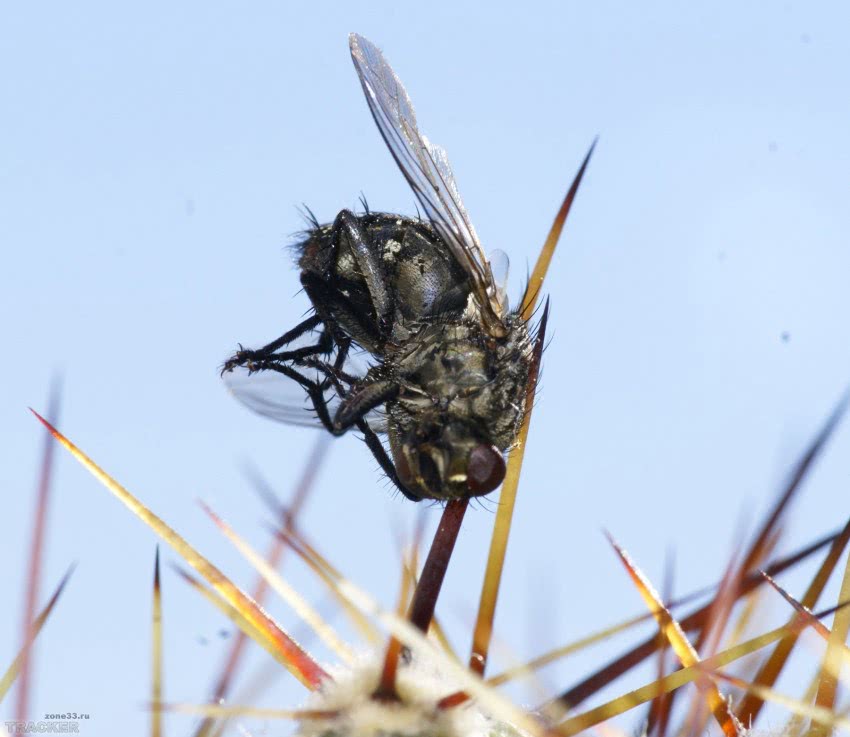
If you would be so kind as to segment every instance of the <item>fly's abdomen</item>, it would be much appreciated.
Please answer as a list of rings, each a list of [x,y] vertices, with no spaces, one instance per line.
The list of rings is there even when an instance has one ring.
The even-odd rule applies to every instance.
[[[347,228],[340,227],[338,217],[335,223],[314,228],[299,246],[302,275],[321,280],[326,286],[327,292],[341,295],[359,315],[360,320],[368,317],[374,328],[388,337],[399,322],[416,321],[448,313],[460,313],[465,307],[470,291],[468,280],[461,267],[430,226],[421,221],[385,213],[367,213],[352,217],[354,226]],[[376,275],[386,293],[389,308],[385,314],[378,314],[384,302],[377,299],[375,283],[366,278],[370,274]]]
[[[397,310],[405,321],[426,319],[437,315],[458,314],[465,308],[470,289],[466,276],[452,255],[431,229],[416,221],[408,221],[404,225],[400,240],[389,238],[384,242],[383,253],[388,273],[394,284],[398,298]]]

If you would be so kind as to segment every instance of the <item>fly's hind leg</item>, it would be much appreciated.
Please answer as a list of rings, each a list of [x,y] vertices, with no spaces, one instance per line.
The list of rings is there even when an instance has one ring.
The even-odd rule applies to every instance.
[[[301,275],[301,282],[315,308],[325,319],[326,324],[337,326],[362,346],[370,350],[383,344],[390,329],[393,311],[393,302],[381,253],[372,242],[370,235],[360,219],[349,210],[342,210],[337,216],[332,226],[329,253],[324,256],[322,268],[303,268]]]
[[[344,208],[337,216],[334,222],[332,231],[335,247],[339,248],[344,240],[348,245],[357,263],[358,270],[366,284],[377,322],[381,326],[385,325],[390,318],[392,303],[390,292],[387,286],[382,259],[373,246],[366,230],[355,214]]]

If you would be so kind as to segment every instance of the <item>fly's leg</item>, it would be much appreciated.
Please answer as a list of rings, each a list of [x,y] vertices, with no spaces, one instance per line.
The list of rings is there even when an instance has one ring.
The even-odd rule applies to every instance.
[[[348,391],[338,383],[334,386],[342,400],[332,420],[324,394],[329,385],[327,379],[321,381],[311,380],[293,367],[273,359],[260,359],[253,364],[253,371],[275,371],[293,380],[303,388],[312,402],[318,418],[327,431],[336,436],[344,434],[347,430],[361,422],[369,412],[397,395],[400,388],[388,381],[365,381],[356,392]],[[325,366],[326,376],[335,378],[331,367]]]
[[[252,364],[252,371],[274,371],[283,375],[299,384],[307,394],[312,403],[318,419],[327,431],[334,435],[342,435],[346,429],[337,429],[332,421],[324,395],[324,391],[327,387],[327,380],[320,382],[309,379],[294,368],[274,359],[260,359]]]
[[[338,348],[338,352],[334,364],[334,368],[338,373],[342,374],[342,368],[348,356],[351,345],[351,339],[343,333],[341,333],[335,337],[335,341]]]
[[[362,377],[353,376],[322,361],[311,357],[298,362],[298,367],[310,368],[320,372],[325,377],[321,384],[323,388],[333,387],[337,394],[341,399],[345,399],[347,392],[351,390],[356,383],[360,381]]]
[[[329,257],[328,273],[320,273],[305,269],[301,275],[301,282],[312,303],[327,325],[335,325],[361,345],[369,349],[383,344],[389,331],[393,310],[392,294],[387,284],[385,269],[381,255],[370,240],[368,233],[358,218],[348,210],[342,210],[336,218],[332,227],[330,242],[332,251]],[[339,279],[363,279],[369,301],[351,299],[347,292],[340,288]],[[339,249],[348,249],[355,262],[355,267],[348,267],[353,273],[335,273]]]
[[[366,283],[378,324],[382,326],[388,323],[392,307],[390,293],[387,287],[382,260],[369,239],[366,231],[361,222],[351,211],[344,209],[337,216],[333,224],[332,241],[338,249],[343,240],[347,241],[357,263],[358,269]]]
[[[361,378],[349,374],[343,370],[344,363],[348,357],[351,341],[343,332],[333,338],[337,348],[337,354],[333,365],[311,356],[297,362],[299,366],[317,370],[325,376],[322,387],[324,389],[332,386],[340,398],[344,399],[347,391],[351,389]]]
[[[397,383],[384,379],[371,377],[367,374],[366,378],[342,397],[342,401],[338,407],[333,422],[334,426],[342,431],[352,426],[362,419],[372,410],[394,399],[399,395],[400,388]]]
[[[396,397],[399,392],[399,386],[387,380],[370,381],[348,394],[338,408],[334,420],[335,427],[344,429],[355,425],[363,435],[365,443],[386,475],[405,497],[413,501],[422,501],[420,497],[409,491],[400,480],[394,465],[377,435],[364,418],[367,413],[376,407]]]
[[[322,324],[321,316],[313,315],[300,323],[280,337],[263,347],[255,351],[249,351],[260,357],[268,357],[282,347],[288,344],[310,330],[315,328]]]
[[[331,420],[324,394],[325,382],[312,381],[291,367],[271,360],[258,362],[255,370],[270,370],[278,372],[297,382],[305,391],[310,398],[319,420],[327,431],[336,436],[340,436],[354,425],[363,435],[365,443],[384,472],[405,497],[413,501],[418,501],[422,499],[408,491],[400,480],[393,463],[375,432],[364,418],[366,414],[377,406],[398,393],[398,387],[391,387],[388,382],[378,382],[365,388],[353,397],[348,397],[338,409],[335,419]]]
[[[322,318],[318,315],[313,315],[277,339],[257,350],[245,349],[240,345],[239,350],[223,364],[222,373],[228,372],[239,366],[246,366],[251,370],[257,362],[266,360],[287,361],[298,361],[307,357],[323,354],[328,354],[332,351],[334,344],[332,337],[327,329],[323,330],[318,339],[317,343],[289,351],[276,352],[281,348],[287,345],[304,334],[322,324]]]
[[[326,324],[341,326],[344,333],[350,336],[361,345],[369,348],[383,343],[380,327],[368,311],[358,307],[333,284],[312,272],[304,271],[301,275],[301,283],[316,311],[323,317]]]
[[[297,362],[300,366],[312,368],[324,374],[326,378],[323,383],[325,387],[333,386],[340,398],[344,399],[347,391],[351,389],[355,384],[362,380],[362,377],[355,376],[346,372],[343,367],[349,355],[351,340],[347,335],[341,333],[333,337],[337,348],[337,353],[332,366],[328,362],[311,357],[307,357]]]
[[[356,425],[363,435],[365,443],[384,472],[391,481],[401,492],[408,499],[416,502],[421,501],[421,497],[415,495],[406,489],[399,478],[393,463],[380,440],[364,419],[356,421]]]

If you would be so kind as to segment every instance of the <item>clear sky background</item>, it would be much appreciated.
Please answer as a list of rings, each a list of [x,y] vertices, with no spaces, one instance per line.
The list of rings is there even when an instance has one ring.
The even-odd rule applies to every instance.
[[[267,514],[241,470],[248,460],[286,497],[300,473],[318,433],[273,424],[248,412],[225,393],[217,368],[239,342],[258,345],[294,325],[307,306],[286,246],[303,224],[296,207],[306,202],[323,222],[365,194],[375,209],[412,213],[413,198],[374,128],[348,55],[347,33],[357,30],[380,46],[409,90],[425,132],[448,150],[470,214],[487,249],[502,248],[512,257],[514,299],[576,169],[595,135],[600,140],[547,282],[553,310],[542,394],[533,423],[497,619],[498,637],[517,658],[533,655],[641,611],[641,603],[601,533],[609,529],[659,584],[669,550],[676,554],[675,591],[686,591],[717,579],[744,524],[749,530],[850,380],[850,185],[849,7],[842,2],[714,3],[709,6],[625,2],[368,4],[79,2],[7,4],[0,13],[0,316],[4,349],[0,369],[0,472],[4,605],[0,614],[0,663],[9,663],[19,644],[20,603],[42,432],[25,407],[45,408],[51,376],[63,376],[62,430],[244,586],[254,578],[196,505],[201,497],[257,544],[265,546]],[[150,588],[155,536],[62,452],[50,512],[43,599],[72,560],[79,566],[38,646],[33,716],[62,709],[91,713],[85,734],[143,733],[148,692]],[[389,606],[398,581],[396,530],[409,534],[419,507],[392,493],[362,443],[348,436],[334,442],[302,521],[328,557]],[[199,703],[207,696],[233,627],[165,568],[166,697]],[[840,429],[789,517],[785,551],[839,527],[849,513],[850,428]],[[496,504],[470,508],[438,611],[465,653]],[[626,645],[628,639],[583,654],[543,674],[549,689],[563,689]],[[299,703],[304,692],[284,674],[262,702],[283,707]],[[804,651],[785,691],[800,693],[818,658]],[[318,585],[294,563],[284,571],[315,603],[324,601]],[[619,681],[608,697],[651,679],[651,671]],[[187,734],[192,719],[172,717],[170,734]],[[764,628],[789,614],[777,597]],[[806,576],[782,579],[799,596]],[[430,535],[440,509],[425,508]],[[288,610],[274,604],[271,610],[292,627]]]

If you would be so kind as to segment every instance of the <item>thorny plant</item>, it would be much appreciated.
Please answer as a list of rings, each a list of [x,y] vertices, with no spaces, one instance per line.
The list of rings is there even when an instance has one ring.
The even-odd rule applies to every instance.
[[[180,576],[225,614],[240,630],[207,705],[167,704],[163,697],[162,613],[158,551],[155,566],[152,627],[151,735],[162,735],[162,714],[168,710],[190,711],[203,716],[196,737],[220,736],[237,717],[297,720],[301,735],[410,734],[422,735],[529,734],[539,737],[564,737],[597,727],[625,712],[636,710],[645,735],[701,735],[713,724],[727,736],[746,734],[769,702],[783,706],[791,716],[784,733],[821,736],[835,729],[850,729],[850,718],[836,707],[841,668],[850,655],[846,644],[850,615],[850,562],[846,567],[837,605],[812,613],[850,538],[850,524],[785,557],[773,558],[785,512],[845,411],[849,397],[843,398],[796,467],[790,481],[747,548],[735,553],[717,586],[672,601],[658,594],[628,555],[612,538],[612,545],[650,612],[627,620],[496,675],[486,676],[497,599],[530,417],[526,418],[502,488],[467,666],[455,654],[433,612],[468,502],[463,500],[448,501],[421,572],[414,556],[403,558],[402,592],[397,613],[387,611],[340,573],[311,543],[295,521],[325,445],[318,445],[290,505],[280,508],[274,544],[263,558],[210,510],[206,511],[261,576],[251,595],[244,593],[186,541],[55,428],[57,398],[54,392],[48,421],[36,414],[51,434],[105,486],[178,553],[202,578],[181,570]],[[659,632],[531,711],[518,707],[499,692],[500,685],[531,676],[542,667],[630,628],[653,617]],[[29,706],[30,651],[68,581],[70,570],[40,613],[36,609],[52,461],[52,444],[46,445],[39,482],[24,615],[25,629],[21,651],[0,681],[0,699],[18,678],[16,715],[25,720]],[[226,701],[248,641],[260,645],[312,693],[308,708],[265,710]],[[287,546],[309,565],[368,643],[364,655],[345,642],[275,570]],[[826,642],[821,667],[804,695],[789,698],[773,688],[802,633],[808,627]],[[317,662],[260,606],[270,589],[282,597],[340,660],[335,667],[324,667]],[[755,591],[775,587],[792,609],[786,625],[744,640],[743,632],[754,619]],[[589,157],[588,153],[559,211],[532,275],[523,303],[531,312]],[[594,708],[581,710],[586,701],[624,674],[652,657],[657,658],[658,678]],[[773,578],[824,550],[827,554],[800,600],[780,588]],[[764,651],[756,672],[745,677],[729,669],[746,656]],[[688,612],[687,605],[706,596],[708,601]],[[831,630],[821,621],[834,612]],[[535,376],[539,367],[541,339],[535,359]],[[674,702],[689,699],[674,713]],[[674,728],[671,718],[686,713]],[[678,664],[668,664],[671,650]]]

